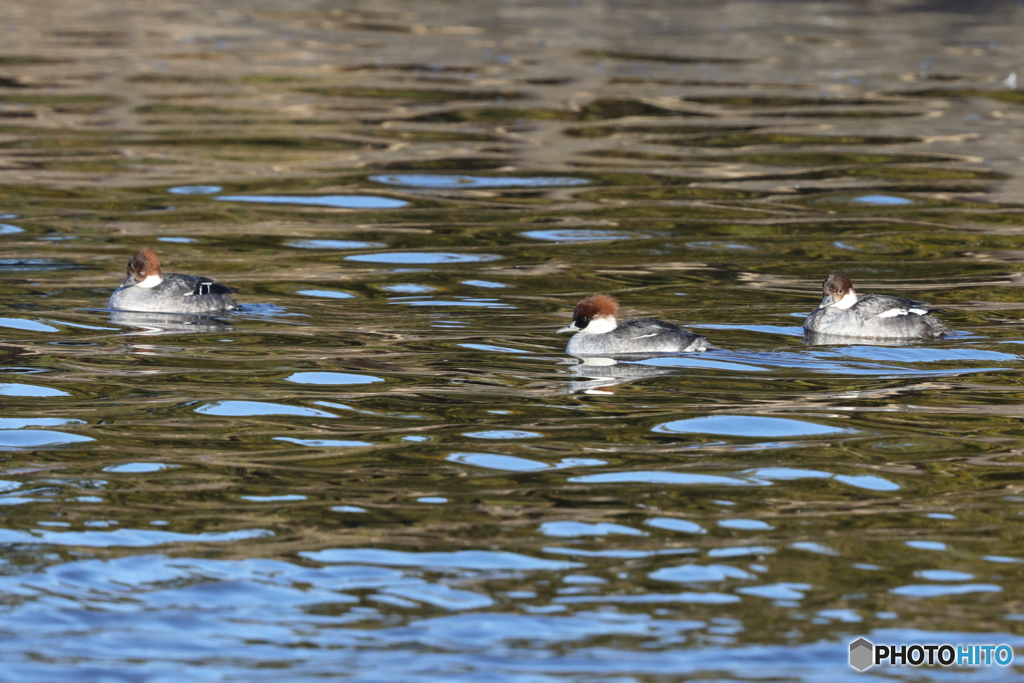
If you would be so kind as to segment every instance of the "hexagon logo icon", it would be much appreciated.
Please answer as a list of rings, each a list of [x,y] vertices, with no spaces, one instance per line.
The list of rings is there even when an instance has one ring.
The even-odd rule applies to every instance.
[[[859,671],[863,671],[872,666],[874,662],[873,652],[874,646],[871,642],[862,637],[850,643],[849,648],[849,665]]]

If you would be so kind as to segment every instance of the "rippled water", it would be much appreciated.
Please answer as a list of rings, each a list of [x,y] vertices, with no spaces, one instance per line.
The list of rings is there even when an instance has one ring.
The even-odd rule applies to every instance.
[[[851,670],[846,661],[850,641],[1024,644],[1021,329],[1024,97],[1011,74],[1024,68],[1020,3],[521,3],[185,3],[126,6],[107,0],[49,9],[15,0],[0,6],[0,284],[0,398],[0,679],[14,681],[348,680],[395,681],[1014,680],[1022,668]],[[940,306],[954,336],[920,345],[806,345],[800,330],[828,271],[846,272],[862,291],[891,292]],[[708,353],[617,363],[567,358],[560,328],[581,296],[614,292],[628,316],[655,315],[706,334],[719,348]],[[219,318],[110,312],[104,307],[134,251],[154,247],[167,270],[209,275],[238,289],[242,310]]]

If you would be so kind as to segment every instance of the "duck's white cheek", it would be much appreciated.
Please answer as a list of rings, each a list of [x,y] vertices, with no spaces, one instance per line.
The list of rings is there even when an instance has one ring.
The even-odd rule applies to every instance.
[[[846,293],[843,297],[831,305],[831,307],[840,310],[846,310],[853,306],[858,300],[856,293],[851,290]]]
[[[609,317],[599,316],[593,318],[591,321],[583,331],[583,332],[591,334],[603,334],[612,331],[617,327],[617,323],[615,319]]]
[[[141,281],[135,286],[146,289],[155,287],[162,283],[163,279],[162,276],[156,275],[149,275]]]

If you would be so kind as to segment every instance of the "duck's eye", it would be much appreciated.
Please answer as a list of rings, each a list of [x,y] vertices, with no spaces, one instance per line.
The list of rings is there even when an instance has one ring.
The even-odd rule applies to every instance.
[[[591,320],[590,318],[578,318],[574,320],[574,325],[580,330],[584,329],[587,327]]]

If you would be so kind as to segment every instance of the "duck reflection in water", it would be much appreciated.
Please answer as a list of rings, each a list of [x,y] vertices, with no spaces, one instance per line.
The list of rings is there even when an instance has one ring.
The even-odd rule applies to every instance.
[[[602,357],[585,357],[569,367],[569,371],[575,378],[567,384],[566,393],[586,393],[611,394],[615,392],[606,389],[613,386],[640,379],[673,374],[676,370],[621,361],[615,359]]]
[[[109,322],[129,328],[124,334],[151,336],[169,334],[223,332],[234,328],[230,323],[208,316],[152,312],[112,311],[110,317]]]

